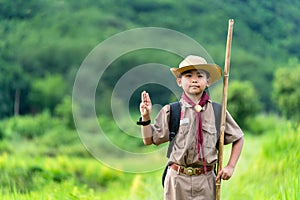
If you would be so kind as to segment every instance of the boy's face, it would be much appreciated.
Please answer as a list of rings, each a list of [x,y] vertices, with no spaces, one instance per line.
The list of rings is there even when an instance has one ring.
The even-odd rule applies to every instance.
[[[201,70],[189,70],[191,71],[184,72],[181,77],[182,78],[177,78],[177,83],[179,87],[183,87],[182,88],[186,94],[195,96],[202,95],[202,92],[209,86],[210,82],[210,80],[207,73],[205,71]]]

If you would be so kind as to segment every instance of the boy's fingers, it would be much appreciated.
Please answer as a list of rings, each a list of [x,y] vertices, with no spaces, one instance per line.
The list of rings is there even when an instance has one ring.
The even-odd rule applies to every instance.
[[[148,93],[145,91],[144,90],[141,94],[141,99],[143,103],[147,102],[148,100]]]
[[[150,97],[148,93],[146,93],[146,98],[148,103],[151,103],[151,101]]]
[[[221,170],[218,174],[216,178],[217,181],[221,179],[226,180],[230,179],[232,177],[226,173],[224,172],[226,171]]]
[[[145,91],[144,90],[141,94],[141,101],[144,102],[144,95]]]
[[[142,102],[147,104],[148,106],[149,102],[151,105],[151,100],[149,94],[145,91],[143,91],[141,95]]]
[[[221,178],[222,174],[222,169],[218,174],[216,178],[216,180],[219,180]]]

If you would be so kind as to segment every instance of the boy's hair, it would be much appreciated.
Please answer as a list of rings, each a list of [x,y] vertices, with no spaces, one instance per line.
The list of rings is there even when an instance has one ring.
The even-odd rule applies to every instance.
[[[182,78],[183,75],[191,72],[192,71],[196,70],[197,71],[201,71],[205,72],[205,73],[208,79],[210,76],[210,75],[207,71],[203,70],[191,69],[192,70],[188,70],[181,73],[178,78]]]

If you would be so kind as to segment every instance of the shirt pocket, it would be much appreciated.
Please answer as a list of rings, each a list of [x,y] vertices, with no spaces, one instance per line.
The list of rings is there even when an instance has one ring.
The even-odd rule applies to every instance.
[[[175,138],[175,146],[179,149],[183,149],[185,147],[186,143],[186,137],[188,133],[189,128],[188,124],[183,124],[185,125],[180,125],[178,132]]]
[[[208,150],[212,148],[215,148],[217,141],[217,131],[215,125],[209,124],[204,123],[202,126],[203,133],[204,139],[204,148]],[[207,150],[206,153],[208,153]]]

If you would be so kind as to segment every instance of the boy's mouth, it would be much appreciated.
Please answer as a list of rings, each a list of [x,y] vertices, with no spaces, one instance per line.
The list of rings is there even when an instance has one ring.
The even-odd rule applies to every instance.
[[[198,85],[192,85],[189,87],[194,88],[200,88],[200,86]]]

